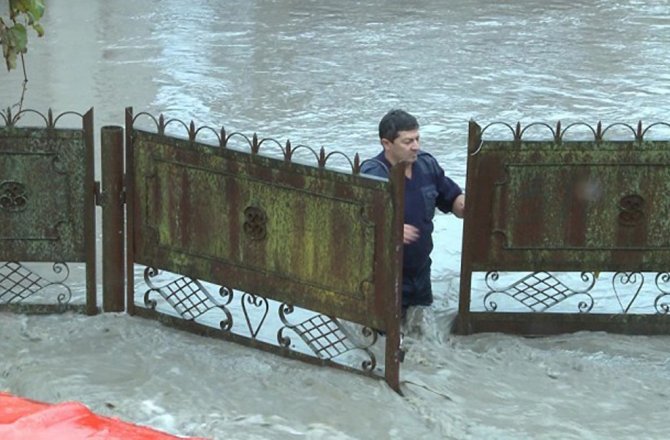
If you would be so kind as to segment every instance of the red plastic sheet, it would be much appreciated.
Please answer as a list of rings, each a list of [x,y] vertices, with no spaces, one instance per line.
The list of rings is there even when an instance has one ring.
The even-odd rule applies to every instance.
[[[69,402],[53,405],[22,398],[0,392],[0,439],[5,440],[126,440],[173,440],[186,438],[173,436],[153,429],[136,425],[112,418],[96,415],[81,403]]]

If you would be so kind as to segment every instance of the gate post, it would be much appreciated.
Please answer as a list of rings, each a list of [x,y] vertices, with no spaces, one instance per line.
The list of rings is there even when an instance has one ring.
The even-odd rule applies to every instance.
[[[404,349],[402,343],[400,327],[401,317],[402,276],[403,254],[404,195],[405,191],[405,166],[393,166],[390,171],[390,178],[393,196],[393,207],[394,211],[393,226],[391,241],[394,250],[393,267],[385,269],[392,273],[392,290],[386,294],[386,303],[385,318],[387,322],[387,337],[385,351],[385,379],[389,386],[401,395],[400,386],[400,363],[404,356]]]
[[[102,190],[99,196],[99,203],[102,207],[102,234],[103,238],[102,249],[103,312],[120,312],[125,310],[124,299],[124,246],[125,242],[124,225],[124,205],[125,201],[123,168],[124,148],[123,144],[124,136],[123,126],[106,126],[101,128],[101,154]]]

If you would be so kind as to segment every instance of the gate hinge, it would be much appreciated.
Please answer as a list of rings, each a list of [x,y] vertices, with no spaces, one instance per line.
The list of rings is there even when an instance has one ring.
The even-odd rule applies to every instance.
[[[94,191],[95,205],[98,206],[104,207],[108,200],[108,191],[101,191],[101,183],[98,181],[94,181]],[[124,186],[119,192],[119,199],[120,205],[124,205],[126,202],[126,190]]]

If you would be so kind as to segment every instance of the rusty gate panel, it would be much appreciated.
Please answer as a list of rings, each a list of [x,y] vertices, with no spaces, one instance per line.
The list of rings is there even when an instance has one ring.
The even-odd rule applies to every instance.
[[[195,141],[196,130],[192,123],[188,130],[188,140],[165,136],[165,119],[156,120],[156,134],[132,127],[136,118],[130,109],[127,118],[127,151],[129,208],[129,274],[133,262],[152,268],[145,278],[150,286],[154,268],[181,274],[187,278],[168,288],[164,296],[184,319],[195,319],[217,302],[203,290],[202,281],[226,286],[222,296],[228,299],[234,289],[253,295],[249,301],[257,305],[269,298],[280,303],[279,318],[285,322],[285,312],[299,307],[320,313],[330,332],[340,319],[359,324],[373,332],[384,331],[391,350],[387,352],[387,372],[396,376],[399,353],[399,271],[401,260],[402,193],[387,181],[346,173],[325,169],[326,154],[316,155],[319,166],[302,165],[291,160],[291,147],[281,148],[283,159],[258,154],[262,140],[248,139],[249,152],[230,148],[224,131],[219,138],[219,147]],[[309,344],[314,343],[313,334],[325,331],[311,320],[291,329],[310,327],[299,335]],[[135,306],[133,289],[129,289],[128,303],[131,313],[142,312]],[[245,303],[241,305],[253,340],[258,330],[251,326]],[[195,302],[210,303],[200,308],[184,306]],[[155,308],[155,303],[145,299],[145,305]],[[193,300],[196,291],[201,291],[197,300]],[[227,312],[224,321],[232,320]],[[322,346],[314,352],[321,355]]]
[[[15,304],[22,302],[48,286],[58,286],[61,292],[55,301],[62,310],[68,303],[72,291],[63,283],[70,273],[66,262],[86,262],[87,294],[86,311],[90,314],[96,313],[95,272],[95,212],[93,162],[93,110],[83,115],[67,112],[54,118],[50,110],[46,116],[29,109],[14,115],[2,113],[4,124],[0,130],[0,261],[4,262],[0,268],[0,304]],[[54,262],[53,272],[57,274],[57,281],[50,281],[19,262]],[[68,129],[56,128],[57,121],[66,114],[74,114],[82,120],[82,129]],[[45,126],[37,128],[17,127],[17,121],[28,115],[36,115],[44,121]]]
[[[491,125],[483,129],[471,121],[466,189],[468,202],[464,228],[459,326],[462,332],[482,330],[545,333],[592,329],[638,332],[653,332],[670,330],[668,323],[653,315],[646,321],[632,318],[629,312],[644,283],[644,272],[656,272],[654,280],[647,280],[647,285],[656,284],[654,294],[656,314],[665,316],[670,247],[670,141],[646,141],[640,124],[637,129],[626,126],[632,133],[629,140],[605,140],[603,136],[611,126],[603,130],[600,124],[593,130],[593,141],[569,141],[563,139],[566,129],[537,124],[547,129],[548,141],[524,140],[523,135],[528,128],[506,126],[512,132],[508,140],[487,140],[482,136]],[[495,293],[505,294],[529,309],[531,314],[496,312],[497,303],[484,304],[488,312],[472,312],[470,308],[473,272],[487,272],[486,283],[489,290],[485,302]],[[623,313],[601,316],[590,313],[595,303],[591,290],[602,272],[615,272],[612,282],[614,293]],[[582,294],[584,302],[579,304],[576,316],[531,313],[547,310],[576,294]],[[549,271],[580,272],[586,290],[572,290]],[[533,275],[522,278],[508,286],[508,290],[494,286],[501,272],[532,271]],[[617,283],[638,286],[634,297],[626,303],[617,290]]]

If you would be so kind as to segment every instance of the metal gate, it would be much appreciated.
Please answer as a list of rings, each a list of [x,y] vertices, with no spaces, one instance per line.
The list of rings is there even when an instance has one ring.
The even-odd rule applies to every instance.
[[[360,176],[358,159],[346,159],[351,172],[339,172],[325,168],[328,161],[344,155],[285,144],[204,127],[140,113],[136,117],[130,108],[126,110],[126,150],[128,215],[127,274],[134,274],[138,264],[146,267],[140,279],[128,278],[127,307],[130,314],[158,319],[165,323],[317,363],[383,376],[393,389],[399,389],[400,334],[399,295],[402,244],[403,176],[396,172],[391,182]],[[302,151],[313,157],[313,165],[299,164],[294,156]],[[183,138],[168,136],[165,131],[171,128],[182,130]],[[141,119],[153,126],[149,132],[135,127]],[[196,140],[205,134],[211,135],[214,146]],[[137,293],[136,284],[145,285]],[[376,347],[385,342],[382,352]]]
[[[470,125],[466,189],[468,200],[464,226],[461,287],[457,332],[503,331],[530,334],[542,334],[589,330],[635,333],[669,333],[670,326],[670,197],[670,141],[646,140],[650,130],[670,127],[663,122],[646,127],[617,124],[606,127],[574,124],[567,127],[532,124],[527,127],[493,124],[483,128],[471,121]],[[506,140],[488,140],[485,133],[501,127]],[[576,131],[593,135],[589,141],[566,140]],[[484,279],[472,280],[475,273],[483,274]],[[510,306],[506,311],[501,305],[504,301]],[[531,133],[543,139],[535,141]]]
[[[10,309],[33,313],[44,313],[69,310],[83,310],[89,314],[97,313],[95,273],[95,216],[93,128],[93,109],[83,115],[69,111],[56,116],[50,111],[45,115],[29,109],[13,115],[9,110],[0,114],[3,124],[0,128],[0,309]],[[70,277],[72,263],[85,263],[85,298],[73,300],[73,292],[67,281]],[[44,127],[26,128],[18,127],[19,120],[31,117],[43,122]],[[77,119],[80,129],[57,128],[58,122],[64,117]]]

